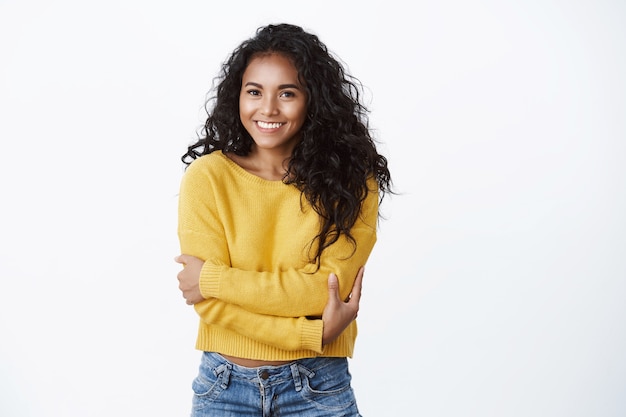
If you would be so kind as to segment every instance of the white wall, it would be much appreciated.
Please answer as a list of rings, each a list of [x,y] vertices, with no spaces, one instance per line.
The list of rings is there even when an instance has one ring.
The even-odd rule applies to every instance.
[[[289,20],[315,32],[369,88],[373,124],[390,163],[399,195],[385,201],[378,242],[367,269],[356,354],[351,364],[361,411],[366,416],[623,416],[626,412],[626,169],[626,54],[625,4],[617,1],[495,1],[275,2],[143,1],[0,1],[0,416],[187,416],[199,354],[194,349],[196,315],[182,300],[177,289],[176,195],[182,170],[179,158],[203,119],[202,103],[221,62],[236,45],[262,24]]]

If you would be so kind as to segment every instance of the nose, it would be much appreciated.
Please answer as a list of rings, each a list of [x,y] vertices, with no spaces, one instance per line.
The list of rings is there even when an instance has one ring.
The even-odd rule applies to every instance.
[[[278,113],[278,108],[276,100],[276,98],[268,96],[266,96],[263,100],[261,106],[261,114],[265,116],[269,116],[274,115]]]

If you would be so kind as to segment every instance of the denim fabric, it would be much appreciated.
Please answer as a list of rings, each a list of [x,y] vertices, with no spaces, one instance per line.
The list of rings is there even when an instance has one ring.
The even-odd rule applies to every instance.
[[[193,381],[192,388],[194,392],[191,417],[227,417],[231,416],[280,417],[296,416],[301,417],[316,417],[331,416],[360,417],[350,383],[351,379],[346,358],[312,358],[302,359],[283,366],[266,366],[255,368],[242,367],[228,361],[217,353],[203,352],[199,374]]]

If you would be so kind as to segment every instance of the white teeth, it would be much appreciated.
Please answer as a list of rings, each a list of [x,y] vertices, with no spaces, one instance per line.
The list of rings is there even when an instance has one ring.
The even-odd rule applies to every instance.
[[[283,124],[281,123],[269,123],[261,121],[257,121],[258,126],[265,129],[274,129],[278,128]]]

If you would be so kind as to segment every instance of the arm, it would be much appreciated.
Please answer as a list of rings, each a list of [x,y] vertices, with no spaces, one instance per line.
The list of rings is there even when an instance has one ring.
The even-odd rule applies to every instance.
[[[328,295],[328,301],[324,309],[321,320],[310,320],[304,317],[290,318],[265,315],[250,312],[236,305],[230,304],[214,298],[203,300],[194,305],[196,311],[206,323],[216,325],[266,344],[285,350],[297,350],[304,349],[322,353],[322,346],[333,342],[357,316],[362,289],[363,268],[359,268],[348,302],[341,301],[339,293],[339,284],[335,274],[330,274],[327,281]],[[179,280],[183,286],[185,272],[186,267],[178,274]]]
[[[257,341],[284,350],[297,350],[304,349],[322,353],[323,335],[323,320],[309,320],[305,317],[290,318],[265,315],[250,312],[236,305],[230,304],[214,298],[210,298],[194,305],[196,311],[204,323],[221,327]]]
[[[356,241],[356,249],[343,235],[338,241],[323,252],[319,268],[316,272],[316,265],[308,264],[299,270],[294,268],[280,271],[251,271],[233,268],[208,257],[199,274],[200,292],[204,298],[218,298],[229,303],[237,304],[248,310],[259,313],[289,317],[298,316],[320,316],[327,301],[326,292],[327,278],[330,273],[335,273],[339,281],[341,299],[346,299],[353,285],[355,277],[360,267],[364,266],[376,241],[376,225],[378,213],[378,193],[372,190],[363,205],[360,218],[351,231]]]

